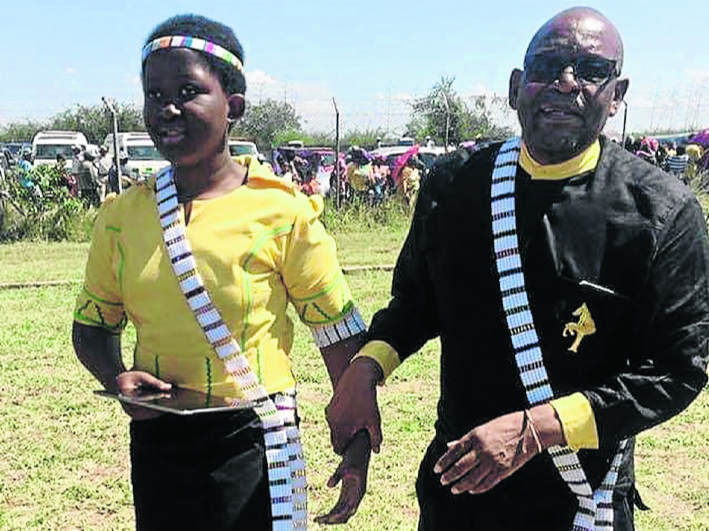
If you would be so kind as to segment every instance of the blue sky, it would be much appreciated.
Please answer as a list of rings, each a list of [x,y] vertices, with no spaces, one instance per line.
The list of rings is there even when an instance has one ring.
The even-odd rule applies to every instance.
[[[404,128],[411,99],[423,95],[443,76],[455,76],[454,89],[463,97],[484,94],[506,96],[510,69],[520,66],[526,45],[538,27],[558,11],[576,4],[553,0],[492,2],[467,1],[337,0],[253,0],[249,2],[217,0],[15,0],[3,2],[0,53],[0,124],[26,119],[41,119],[78,104],[99,104],[102,95],[124,102],[142,103],[140,84],[140,50],[147,36],[157,23],[174,14],[191,12],[205,15],[231,26],[244,46],[249,98],[253,102],[270,97],[287,100],[296,107],[309,130],[332,131],[334,127],[333,96],[338,101],[343,129],[381,127],[396,133]],[[587,4],[605,13],[619,27],[626,49],[624,74],[630,76],[628,130],[709,126],[709,55],[706,42],[709,2],[681,0],[669,1],[603,0]],[[500,120],[515,123],[514,116],[497,103]],[[616,117],[607,127],[620,132],[622,120]]]

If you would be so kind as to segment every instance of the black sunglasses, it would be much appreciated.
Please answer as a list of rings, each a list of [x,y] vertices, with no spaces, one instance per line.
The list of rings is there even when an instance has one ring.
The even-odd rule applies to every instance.
[[[586,56],[572,57],[564,55],[540,54],[526,56],[524,63],[525,77],[528,82],[551,83],[560,79],[563,72],[567,67],[572,66],[575,78],[582,84],[602,85],[611,79],[620,75],[620,71],[617,67],[617,61],[594,56]]]

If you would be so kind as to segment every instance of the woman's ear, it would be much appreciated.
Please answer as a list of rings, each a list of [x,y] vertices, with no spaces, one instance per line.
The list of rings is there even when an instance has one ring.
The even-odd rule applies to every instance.
[[[233,122],[237,120],[243,116],[245,109],[245,98],[243,94],[233,94],[228,97],[228,105],[229,107],[228,118]]]

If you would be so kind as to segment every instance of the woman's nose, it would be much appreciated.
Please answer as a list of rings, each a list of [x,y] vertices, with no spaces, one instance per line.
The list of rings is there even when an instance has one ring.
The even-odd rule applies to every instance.
[[[177,115],[181,113],[179,108],[175,104],[173,101],[167,101],[162,105],[161,112],[161,116],[164,118],[170,118]]]

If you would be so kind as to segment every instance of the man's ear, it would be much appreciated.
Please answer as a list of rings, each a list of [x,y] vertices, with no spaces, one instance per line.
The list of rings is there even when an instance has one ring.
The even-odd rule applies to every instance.
[[[619,110],[629,86],[629,78],[621,78],[617,80],[614,91],[613,100],[610,105],[609,114],[610,117],[614,116]]]
[[[510,76],[509,85],[509,91],[508,95],[509,105],[513,110],[517,110],[517,98],[518,92],[522,82],[523,72],[522,70],[515,68],[512,72]]]
[[[228,103],[229,109],[228,118],[233,121],[237,120],[243,116],[245,109],[245,98],[243,94],[233,94],[228,97]]]

